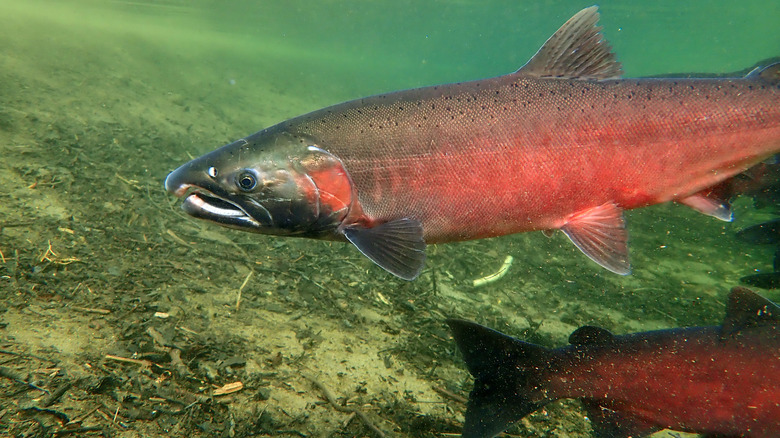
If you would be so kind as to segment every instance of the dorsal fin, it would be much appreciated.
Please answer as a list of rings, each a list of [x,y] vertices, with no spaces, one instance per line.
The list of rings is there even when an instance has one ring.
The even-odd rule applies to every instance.
[[[607,330],[599,327],[591,326],[582,326],[572,333],[569,338],[569,343],[573,345],[583,345],[604,344],[608,344],[614,341],[614,335]]]
[[[534,56],[520,69],[515,74],[526,76],[587,79],[608,79],[621,77],[622,68],[610,46],[601,33],[601,27],[597,26],[599,16],[597,5],[582,10],[576,14],[565,23],[551,36]]]
[[[721,338],[735,337],[742,330],[758,328],[769,330],[776,332],[780,327],[780,308],[776,304],[747,288],[741,287],[733,287],[729,295],[726,311],[726,316],[722,325]]]

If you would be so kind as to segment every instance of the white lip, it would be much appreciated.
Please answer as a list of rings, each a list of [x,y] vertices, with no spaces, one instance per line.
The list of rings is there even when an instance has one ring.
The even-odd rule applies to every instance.
[[[184,199],[183,203],[188,205],[189,208],[193,208],[209,215],[221,217],[235,217],[248,216],[240,209],[221,206],[207,202],[202,195],[194,191]],[[217,198],[212,198],[213,199],[219,199]]]
[[[213,222],[223,226],[240,229],[257,231],[261,229],[266,228],[263,224],[247,213],[236,204],[207,192],[196,190],[187,195],[182,204],[182,209],[188,214],[196,218]],[[262,211],[267,212],[264,208]]]

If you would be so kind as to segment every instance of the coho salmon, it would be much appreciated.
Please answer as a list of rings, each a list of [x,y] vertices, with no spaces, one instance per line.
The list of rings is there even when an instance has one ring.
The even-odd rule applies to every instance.
[[[719,326],[693,327],[616,335],[598,327],[584,326],[571,333],[569,346],[549,349],[513,338],[472,322],[454,319],[448,321],[458,346],[475,381],[468,403],[462,438],[492,438],[524,416],[559,398],[577,398],[582,402],[598,438],[644,437],[663,429],[700,433],[707,437],[777,438],[780,433],[780,386],[776,383],[780,368],[780,307],[744,287],[735,287],[730,293],[723,324]]]
[[[780,64],[772,65],[738,78],[665,78],[621,79],[622,68],[597,25],[598,14],[596,6],[582,10],[566,22],[520,70],[500,77],[393,92],[342,103],[282,122],[225,146],[181,166],[166,177],[166,190],[184,199],[183,208],[190,215],[228,227],[265,234],[349,241],[379,266],[404,279],[415,279],[424,267],[426,243],[462,241],[536,230],[561,230],[591,259],[615,273],[629,274],[628,237],[622,211],[673,200],[723,220],[732,218],[728,204],[705,190],[780,151]]]

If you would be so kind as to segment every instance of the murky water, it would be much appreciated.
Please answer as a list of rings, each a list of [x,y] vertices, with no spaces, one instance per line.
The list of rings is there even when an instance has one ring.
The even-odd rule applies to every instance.
[[[722,319],[726,293],[743,275],[772,269],[773,248],[747,246],[733,239],[737,229],[773,217],[746,198],[735,201],[735,223],[723,223],[674,204],[627,212],[634,274],[622,278],[599,268],[578,252],[560,232],[551,238],[535,233],[430,247],[426,271],[412,284],[388,275],[346,244],[251,235],[198,222],[184,215],[161,185],[168,172],[187,160],[284,119],[348,99],[394,90],[505,74],[518,69],[563,22],[588,3],[557,1],[512,2],[440,1],[137,2],[0,0],[0,365],[16,374],[0,378],[0,434],[35,437],[80,427],[81,433],[126,436],[364,436],[374,433],[362,420],[325,402],[324,386],[340,404],[364,412],[372,425],[390,436],[452,436],[461,430],[465,405],[447,393],[467,396],[471,381],[444,324],[445,317],[461,316],[546,346],[564,345],[571,330],[588,323],[619,333],[692,325],[715,325]],[[629,77],[684,72],[731,73],[780,54],[779,1],[600,2],[601,23]],[[530,416],[511,431],[518,436],[589,436],[590,426],[577,402],[564,400]],[[511,254],[514,262],[502,280],[474,288],[473,280],[497,271]],[[66,390],[42,412],[41,398],[65,386]],[[218,390],[239,381],[244,389],[221,396]]]

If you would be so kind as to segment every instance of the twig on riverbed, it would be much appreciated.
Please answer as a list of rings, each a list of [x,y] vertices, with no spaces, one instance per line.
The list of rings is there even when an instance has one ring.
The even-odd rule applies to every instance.
[[[333,407],[335,409],[340,412],[353,414],[360,418],[364,425],[370,429],[377,436],[381,438],[385,438],[386,434],[373,424],[363,412],[355,408],[347,407],[339,404],[327,388],[322,383],[312,376],[305,374],[302,375],[314,384],[323,394],[327,400]]]

